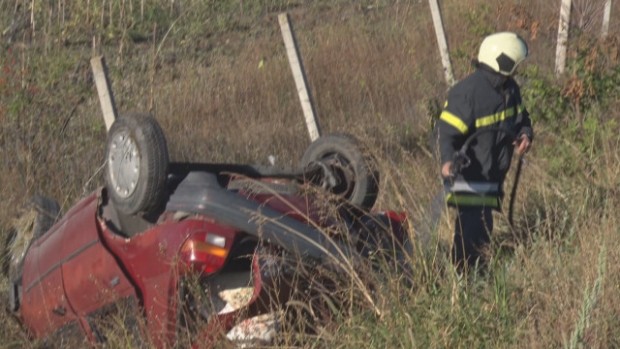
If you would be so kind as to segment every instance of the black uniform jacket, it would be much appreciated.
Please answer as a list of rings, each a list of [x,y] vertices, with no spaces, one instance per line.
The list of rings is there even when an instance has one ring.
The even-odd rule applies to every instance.
[[[466,153],[471,161],[470,165],[462,170],[453,182],[449,183],[447,199],[449,204],[467,206],[487,206],[498,208],[500,204],[499,200],[503,195],[502,186],[512,158],[514,136],[525,134],[532,140],[533,134],[529,115],[522,103],[519,87],[513,78],[503,76],[492,71],[481,64],[474,72],[451,88],[443,111],[437,124],[437,130],[441,163],[452,161],[455,154],[461,148],[468,137],[478,130],[501,127],[509,129],[513,134],[501,131],[480,133],[472,140]]]

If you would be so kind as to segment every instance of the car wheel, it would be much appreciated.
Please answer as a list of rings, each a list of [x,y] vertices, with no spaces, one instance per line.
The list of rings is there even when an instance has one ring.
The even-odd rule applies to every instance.
[[[105,176],[107,189],[111,199],[119,211],[128,215],[140,213],[147,214],[161,207],[164,201],[166,193],[165,185],[169,160],[167,145],[162,129],[154,118],[145,114],[131,114],[117,118],[108,132],[106,151],[107,166]]]
[[[5,269],[11,281],[17,279],[21,272],[21,264],[32,241],[36,240],[52,227],[52,225],[59,219],[60,208],[59,204],[53,199],[39,195],[35,195],[27,204],[15,222],[7,235],[6,240],[5,247],[8,265],[5,265]]]
[[[331,192],[344,198],[353,204],[367,210],[371,209],[377,199],[379,184],[379,175],[370,156],[363,152],[358,141],[350,135],[342,134],[334,134],[321,137],[312,142],[303,155],[301,163],[307,174],[322,168],[323,175],[310,177],[311,182],[327,189]]]
[[[32,242],[40,237],[51,228],[58,219],[60,215],[60,206],[55,200],[39,195],[35,195],[26,206],[7,234],[5,245],[5,262],[3,268],[10,282],[9,295],[9,307],[11,311],[16,311],[19,305],[18,291],[23,267],[23,261]]]

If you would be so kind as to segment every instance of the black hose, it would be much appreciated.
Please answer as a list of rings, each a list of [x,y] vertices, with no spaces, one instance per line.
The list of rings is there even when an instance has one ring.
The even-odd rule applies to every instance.
[[[523,155],[520,155],[519,158],[515,175],[515,177],[512,188],[510,196],[509,210],[508,219],[510,226],[513,227],[514,225],[513,219],[514,205],[517,189],[521,173],[522,166],[524,162],[524,158]]]
[[[454,156],[453,167],[451,171],[453,174],[453,178],[470,164],[470,160],[466,153],[471,142],[481,134],[493,132],[494,133],[501,133],[499,132],[507,133],[514,140],[518,139],[516,133],[505,127],[492,127],[478,130],[468,137],[460,149],[456,153]],[[513,218],[514,204],[519,181],[524,160],[521,154],[519,158],[515,175],[515,179],[512,187],[510,196],[508,220],[511,227],[513,226]]]
[[[508,128],[504,127],[491,127],[477,130],[470,136],[468,138],[464,143],[459,151],[464,154],[467,150],[471,142],[480,135],[486,133],[505,133],[512,137],[513,141],[517,138],[516,133]]]

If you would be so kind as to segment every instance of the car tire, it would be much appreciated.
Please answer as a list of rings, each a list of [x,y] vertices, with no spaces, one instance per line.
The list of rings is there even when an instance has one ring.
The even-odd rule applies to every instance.
[[[359,142],[352,136],[345,134],[334,134],[320,137],[311,143],[303,155],[301,163],[304,169],[319,165],[325,165],[338,176],[336,185],[327,185],[331,192],[344,198],[353,204],[366,210],[370,210],[376,201],[379,187],[379,173],[376,169],[371,157],[363,152]],[[326,187],[325,183],[314,183]]]
[[[169,161],[168,149],[163,131],[155,119],[147,114],[128,114],[115,120],[108,133],[106,148],[106,167],[105,178],[107,191],[116,208],[121,212],[128,215],[139,214],[147,215],[160,208],[164,202],[166,194],[166,180]]]
[[[31,243],[40,237],[51,228],[58,219],[60,214],[60,205],[53,199],[37,194],[27,203],[18,218],[14,223],[12,228],[8,232],[5,243],[5,248],[7,259],[4,269],[10,280],[17,279],[21,272],[21,265],[24,257]]]
[[[58,220],[60,217],[60,205],[56,200],[40,195],[36,195],[31,200],[32,206],[36,212],[36,216],[33,228],[33,240],[37,239],[50,229]]]
[[[23,261],[32,242],[44,235],[56,222],[60,215],[60,207],[56,200],[40,195],[35,195],[27,204],[9,231],[6,237],[4,249],[5,259],[3,269],[10,282],[9,291],[9,310],[16,311],[19,306],[19,299],[20,281],[22,273]]]

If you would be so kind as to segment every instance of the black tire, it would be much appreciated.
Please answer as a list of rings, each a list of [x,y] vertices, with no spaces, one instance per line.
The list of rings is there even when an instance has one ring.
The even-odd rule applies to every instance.
[[[21,288],[20,281],[22,273],[23,263],[24,258],[32,242],[39,238],[49,230],[59,218],[60,214],[60,206],[55,200],[39,195],[35,195],[22,211],[19,217],[7,234],[5,244],[5,259],[3,268],[10,282],[9,293],[9,310],[13,311],[17,311],[19,304],[19,291]]]
[[[37,239],[50,229],[58,220],[60,217],[60,207],[57,201],[53,199],[40,195],[35,195],[32,200],[32,206],[37,213],[33,230],[33,240]]]
[[[15,232],[13,228],[4,233],[5,235],[4,239],[4,243],[2,246],[2,276],[8,277],[9,273],[11,257],[10,252],[10,247],[12,243],[15,238]]]
[[[155,119],[147,114],[129,114],[116,119],[108,133],[106,148],[106,170],[105,177],[107,191],[116,208],[121,212],[128,215],[141,213],[146,215],[160,208],[164,202],[167,193],[165,185],[169,161],[168,149],[163,131]]]
[[[24,257],[31,243],[40,237],[51,228],[58,219],[60,214],[60,206],[55,200],[41,195],[35,195],[26,205],[13,225],[6,236],[5,247],[7,261],[4,269],[11,281],[17,279],[21,273],[21,265]]]
[[[319,138],[309,145],[302,158],[301,163],[304,169],[308,169],[319,164],[326,166],[337,176],[336,184],[314,183],[328,188],[331,192],[344,198],[353,204],[366,210],[370,210],[376,201],[379,188],[379,173],[376,169],[371,157],[363,152],[359,142],[352,136],[345,134],[332,134]]]

